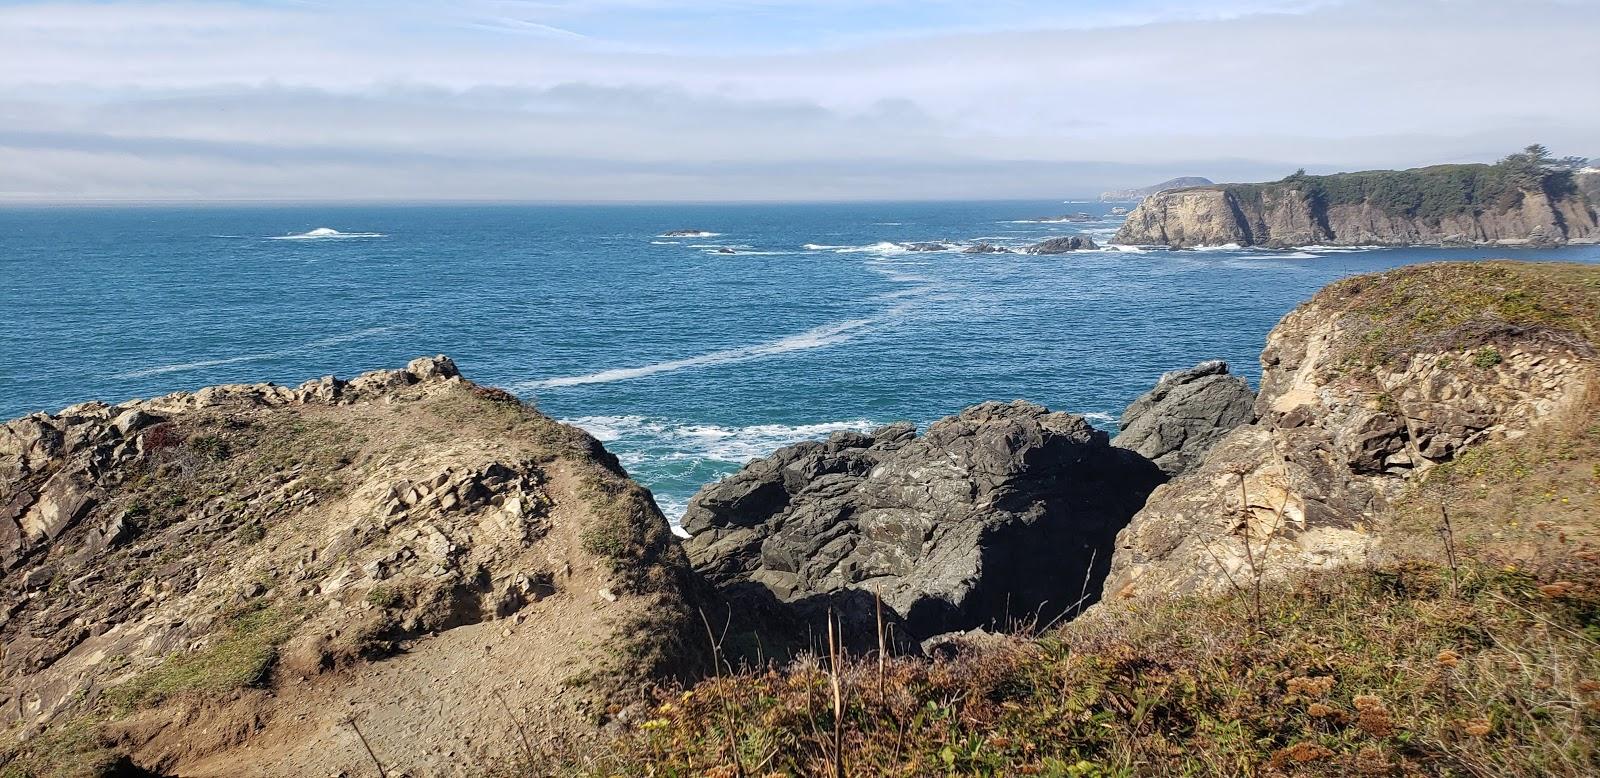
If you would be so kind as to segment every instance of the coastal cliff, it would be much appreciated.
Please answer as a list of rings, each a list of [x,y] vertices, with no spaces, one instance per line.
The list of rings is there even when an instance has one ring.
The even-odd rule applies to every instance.
[[[4,775],[345,775],[371,770],[367,749],[411,775],[449,774],[521,755],[521,728],[542,736],[584,726],[637,684],[697,668],[699,587],[650,494],[631,482],[596,440],[524,406],[507,393],[466,382],[442,356],[344,381],[330,377],[299,386],[227,385],[117,405],[86,403],[0,425],[0,677],[0,764]]]
[[[93,402],[0,424],[0,776],[541,775],[1596,775],[1600,760],[1600,655],[1593,650],[1600,572],[1600,266],[1486,262],[1421,265],[1343,280],[1320,291],[1268,334],[1259,393],[1216,360],[1167,373],[1127,409],[1115,439],[1075,415],[1022,402],[978,404],[918,431],[904,423],[785,448],[704,489],[691,503],[680,545],[651,498],[592,437],[461,375],[443,356],[343,381],[222,386],[115,405]]]
[[[1228,245],[1278,247],[1317,245],[1552,245],[1600,242],[1600,221],[1596,215],[1595,174],[1547,166],[1542,162],[1517,161],[1515,156],[1495,165],[1449,165],[1401,171],[1374,171],[1323,176],[1296,174],[1276,183],[1229,184],[1164,191],[1144,200],[1131,214],[1112,242],[1133,245],[1164,245],[1176,248]]]

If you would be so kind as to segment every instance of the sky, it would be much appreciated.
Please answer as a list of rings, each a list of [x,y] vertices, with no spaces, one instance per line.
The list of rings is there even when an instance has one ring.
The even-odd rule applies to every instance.
[[[1303,168],[1318,172],[1492,160],[1533,142],[1563,154],[1600,156],[1600,0],[630,0],[351,0],[162,1],[0,0],[0,202],[119,200],[393,200],[648,201],[1071,198],[1193,174],[1221,180],[1265,180]]]

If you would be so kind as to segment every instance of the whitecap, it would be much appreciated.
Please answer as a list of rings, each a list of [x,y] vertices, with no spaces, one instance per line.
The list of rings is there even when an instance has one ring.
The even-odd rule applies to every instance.
[[[328,227],[319,227],[304,233],[269,237],[274,240],[320,240],[366,238],[378,238],[387,237],[385,233],[371,232],[342,232]]]
[[[654,236],[658,238],[709,238],[722,236],[724,233],[705,231],[697,231],[693,232],[678,232],[670,234],[663,234]]]
[[[1118,422],[1118,417],[1108,413],[1098,412],[1083,413],[1083,417],[1090,422],[1113,423]]]

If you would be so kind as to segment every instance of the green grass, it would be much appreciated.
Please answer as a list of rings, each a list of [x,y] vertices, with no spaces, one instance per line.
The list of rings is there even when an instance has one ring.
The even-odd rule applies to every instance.
[[[828,670],[818,661],[743,673],[657,694],[651,711],[616,742],[554,749],[524,775],[738,775],[834,776],[834,730],[841,729],[843,774],[853,776],[1417,775],[1582,776],[1600,773],[1600,603],[1593,588],[1542,583],[1526,574],[1478,565],[1460,572],[1416,563],[1383,570],[1312,576],[1271,588],[1262,629],[1253,627],[1248,597],[1151,602],[1129,610],[1102,610],[1047,636],[942,661],[892,660],[880,678],[875,660],[850,661],[840,673],[845,703],[842,721],[833,719]],[[1591,566],[1560,571],[1575,581],[1593,581]]]
[[[257,604],[232,615],[217,629],[218,637],[209,645],[195,652],[172,654],[159,665],[108,691],[107,696],[115,708],[124,710],[151,705],[176,696],[193,694],[206,695],[222,694],[261,683],[266,680],[277,657],[278,647],[291,636],[299,618],[280,606]]]

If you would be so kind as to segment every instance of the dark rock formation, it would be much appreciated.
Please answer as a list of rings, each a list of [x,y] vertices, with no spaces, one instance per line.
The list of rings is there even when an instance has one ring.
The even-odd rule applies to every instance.
[[[899,637],[917,641],[947,632],[1054,619],[1095,595],[1110,560],[1110,542],[1163,477],[1155,466],[1135,453],[1109,446],[1107,436],[1078,417],[1020,401],[1008,404],[985,403],[932,424],[921,439],[904,423],[866,435],[840,432],[824,443],[805,443],[782,450],[703,490],[691,503],[682,526],[694,536],[686,542],[694,566],[733,601],[735,610],[786,611],[816,634],[828,608],[841,614],[847,643],[873,644],[873,591],[879,595]]]
[[[1097,245],[1087,236],[1074,235],[1049,239],[1026,248],[1026,253],[1034,255],[1052,255],[1068,253],[1075,251],[1096,249]]]
[[[902,244],[905,249],[912,252],[937,252],[946,251],[951,248],[948,244],[941,242],[913,242],[915,243]]]
[[[1229,430],[1254,421],[1255,394],[1243,379],[1229,374],[1227,364],[1220,360],[1211,360],[1188,369],[1169,372],[1162,376],[1156,387],[1133,402],[1122,415],[1119,434],[1112,441],[1112,445],[1128,448],[1152,460],[1167,474],[1173,476],[1183,473]]]
[[[984,242],[979,242],[964,249],[961,253],[968,254],[1010,253],[1013,253],[1011,249],[997,246]]]

